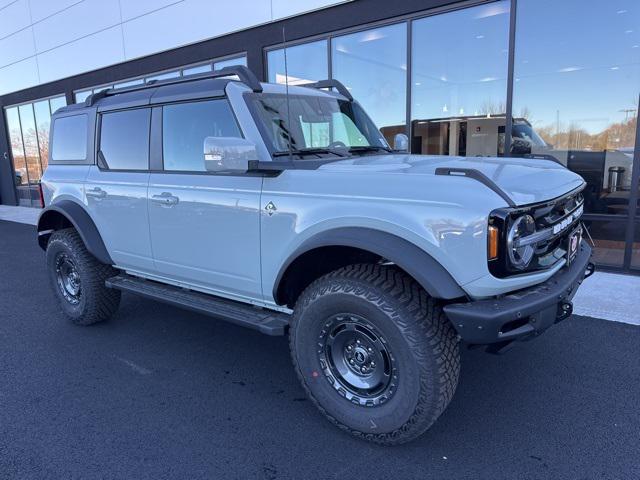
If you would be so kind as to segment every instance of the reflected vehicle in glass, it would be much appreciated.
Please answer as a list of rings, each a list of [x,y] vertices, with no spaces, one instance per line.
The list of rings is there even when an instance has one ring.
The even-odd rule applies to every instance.
[[[452,399],[459,379],[461,341],[500,353],[515,342],[532,339],[572,314],[572,300],[581,282],[593,272],[590,246],[583,240],[584,180],[555,161],[542,158],[513,159],[496,156],[501,120],[467,119],[464,128],[469,134],[449,139],[453,149],[465,148],[467,158],[409,154],[407,137],[396,131],[394,149],[344,84],[332,79],[301,86],[260,83],[247,67],[240,67],[92,94],[85,103],[62,108],[53,117],[49,164],[42,181],[46,207],[38,222],[38,242],[46,252],[46,266],[52,288],[64,313],[76,324],[88,325],[109,319],[118,308],[122,290],[217,317],[272,335],[288,335],[294,367],[307,394],[332,423],[360,438],[385,445],[409,442],[430,428]],[[541,141],[523,120],[521,136]],[[492,156],[469,156],[471,149],[486,154],[491,147]]]

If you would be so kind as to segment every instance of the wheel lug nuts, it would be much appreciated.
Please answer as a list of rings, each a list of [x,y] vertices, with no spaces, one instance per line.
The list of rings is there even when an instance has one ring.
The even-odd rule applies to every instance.
[[[373,351],[371,347],[367,347],[369,348],[367,349],[369,353],[373,353],[371,352]]]
[[[355,363],[353,359],[351,359],[349,360],[350,364],[354,365],[353,364]]]
[[[370,364],[370,367],[373,367],[371,368],[375,367],[375,362],[372,361]]]
[[[359,339],[355,342],[358,344],[362,343],[361,342]]]

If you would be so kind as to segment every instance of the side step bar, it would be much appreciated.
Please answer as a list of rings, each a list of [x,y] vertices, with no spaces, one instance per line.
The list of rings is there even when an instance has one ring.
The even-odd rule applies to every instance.
[[[257,330],[268,335],[277,336],[286,334],[289,323],[289,315],[194,291],[125,274],[120,274],[106,280],[105,285],[110,288],[126,291],[176,306],[226,320],[232,323]]]

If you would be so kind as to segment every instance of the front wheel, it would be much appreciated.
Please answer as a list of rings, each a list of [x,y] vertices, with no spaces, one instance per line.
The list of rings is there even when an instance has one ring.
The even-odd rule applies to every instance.
[[[290,345],[294,366],[307,393],[323,414],[334,424],[356,436],[381,444],[399,444],[412,440],[428,429],[442,413],[452,398],[458,382],[460,364],[458,343],[454,330],[440,308],[414,280],[393,266],[365,264],[345,267],[318,279],[304,291],[297,303],[290,332]]]
[[[121,294],[119,290],[109,289],[105,286],[105,280],[117,273],[110,265],[102,264],[88,252],[82,240],[73,228],[56,231],[52,234],[48,242],[46,252],[46,260],[50,283],[63,311],[72,322],[78,325],[90,325],[110,318],[119,306]]]

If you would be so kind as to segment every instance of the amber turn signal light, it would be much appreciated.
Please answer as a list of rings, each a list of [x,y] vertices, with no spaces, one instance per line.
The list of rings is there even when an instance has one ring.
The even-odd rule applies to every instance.
[[[488,241],[487,250],[488,260],[494,260],[498,258],[498,251],[499,231],[497,227],[493,226],[489,226],[488,231]]]

